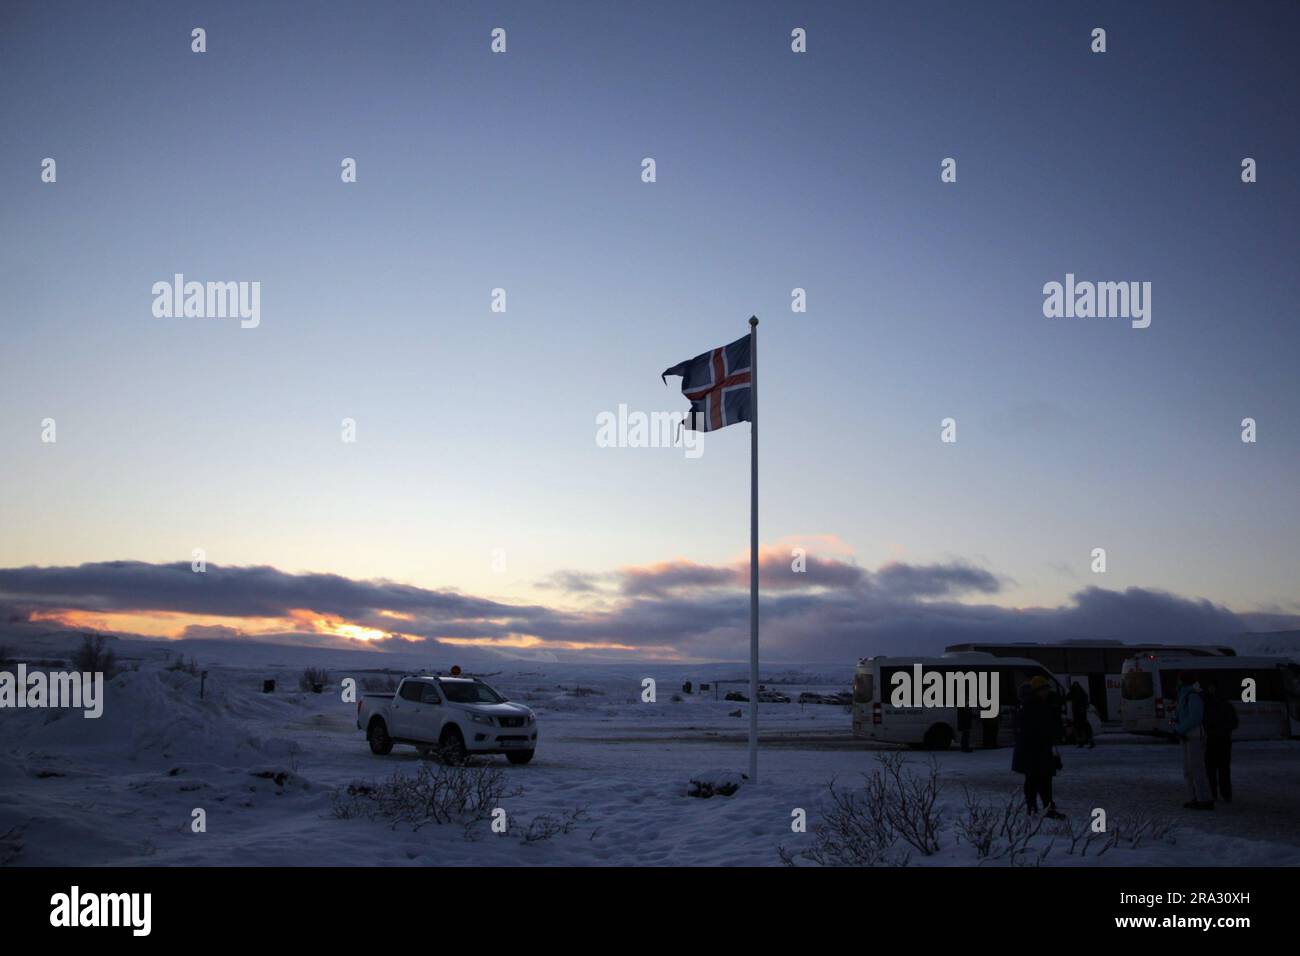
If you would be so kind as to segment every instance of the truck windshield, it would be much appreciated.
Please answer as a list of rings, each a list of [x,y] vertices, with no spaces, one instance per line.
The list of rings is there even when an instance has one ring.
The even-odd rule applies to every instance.
[[[454,682],[442,681],[440,686],[447,698],[454,703],[468,704],[481,703],[489,704],[500,703],[505,699],[485,684],[467,681],[458,681]]]

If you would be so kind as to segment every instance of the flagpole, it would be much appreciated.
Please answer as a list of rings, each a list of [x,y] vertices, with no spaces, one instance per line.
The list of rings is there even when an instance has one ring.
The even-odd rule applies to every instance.
[[[751,783],[757,783],[758,755],[758,677],[759,655],[758,605],[759,569],[758,544],[758,450],[757,375],[757,316],[750,316],[750,341],[751,393],[750,397],[751,443],[751,515],[750,556],[750,710],[748,750],[749,776]]]

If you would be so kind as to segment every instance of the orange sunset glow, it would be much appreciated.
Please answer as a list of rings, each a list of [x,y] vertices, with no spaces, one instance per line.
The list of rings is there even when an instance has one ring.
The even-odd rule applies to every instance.
[[[389,638],[420,643],[422,636],[396,631],[386,631],[351,622],[341,617],[300,608],[291,610],[283,617],[236,617],[168,611],[90,611],[78,609],[60,609],[31,612],[30,620],[74,629],[135,634],[172,640],[182,639],[190,628],[221,627],[251,637],[290,633],[308,633],[346,638],[362,644]],[[550,641],[528,634],[511,634],[504,637],[437,637],[438,643],[456,646],[519,649],[583,650],[639,652],[656,659],[675,660],[680,655],[667,645],[642,647],[613,641],[582,642],[570,641]],[[411,614],[380,610],[376,616],[406,621],[415,620]]]
[[[322,614],[308,609],[291,609],[284,617],[235,617],[155,610],[115,611],[91,611],[76,609],[56,609],[31,612],[30,621],[57,624],[67,628],[123,633],[131,633],[160,638],[180,639],[190,627],[223,627],[250,636],[256,636],[290,632],[303,632],[344,637],[364,643],[391,637],[415,641],[421,640],[419,636],[392,631],[385,631],[353,623],[335,615]],[[411,616],[389,612],[381,615],[411,621]]]

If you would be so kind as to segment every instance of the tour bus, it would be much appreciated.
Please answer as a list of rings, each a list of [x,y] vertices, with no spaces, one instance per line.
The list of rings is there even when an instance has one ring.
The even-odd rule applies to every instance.
[[[1173,736],[1180,672],[1187,671],[1193,673],[1203,691],[1210,682],[1216,683],[1218,692],[1233,703],[1240,725],[1233,735],[1235,739],[1270,739],[1300,736],[1300,663],[1277,657],[1198,657],[1148,653],[1127,659],[1123,665],[1124,729],[1132,733],[1161,736]],[[1242,701],[1244,682],[1248,677],[1254,681],[1254,701]]]
[[[1101,722],[1118,727],[1122,722],[1123,697],[1121,690],[1121,677],[1124,661],[1137,654],[1152,653],[1191,656],[1235,656],[1235,651],[1228,646],[1196,645],[1126,644],[1116,640],[1077,640],[1058,643],[963,643],[946,647],[947,652],[984,652],[1000,657],[1017,657],[1031,659],[1043,665],[1059,679],[1067,689],[1076,681],[1083,687]]]
[[[1014,742],[1013,715],[1017,704],[1020,687],[1036,676],[1046,677],[1063,700],[1064,690],[1052,674],[1042,665],[1032,659],[1000,657],[984,653],[958,653],[935,657],[874,657],[860,660],[856,668],[853,686],[852,723],[854,736],[878,742],[894,743],[929,749],[945,749],[959,737],[957,707],[895,707],[891,702],[894,675],[899,669],[912,673],[915,665],[921,665],[923,672],[988,672],[997,679],[999,710],[998,716],[982,720],[977,705],[971,721],[970,747],[978,749],[987,745],[1006,746]]]

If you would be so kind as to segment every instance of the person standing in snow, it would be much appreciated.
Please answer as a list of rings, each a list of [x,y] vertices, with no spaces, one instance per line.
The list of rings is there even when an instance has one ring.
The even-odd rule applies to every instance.
[[[1205,710],[1204,725],[1206,736],[1206,754],[1205,759],[1211,800],[1217,800],[1221,794],[1223,801],[1231,803],[1232,791],[1230,770],[1232,733],[1238,728],[1238,717],[1231,701],[1220,693],[1216,683],[1210,681],[1205,688]]]
[[[1071,716],[1074,739],[1077,746],[1081,748],[1085,745],[1091,749],[1096,746],[1092,738],[1091,728],[1087,718],[1087,711],[1089,700],[1086,692],[1077,681],[1073,681],[1067,696],[1071,709]]]
[[[1058,700],[1050,695],[1049,681],[1043,675],[1038,675],[1020,689],[1012,764],[1012,771],[1025,775],[1024,792],[1027,810],[1031,815],[1037,813],[1040,798],[1046,818],[1064,819],[1056,809],[1053,797],[1052,779],[1056,772],[1056,756],[1052,749],[1060,736],[1060,717]]]
[[[963,753],[971,753],[970,739],[973,721],[974,708],[967,706],[957,708],[957,727],[960,737],[960,746]]]
[[[1180,674],[1176,708],[1175,729],[1181,744],[1184,776],[1190,798],[1183,806],[1188,809],[1213,810],[1214,804],[1206,771],[1206,737],[1204,723],[1205,703],[1194,673],[1184,671]]]
[[[981,741],[983,749],[995,749],[998,745],[1001,715],[999,713],[987,718],[980,716],[981,736]]]

